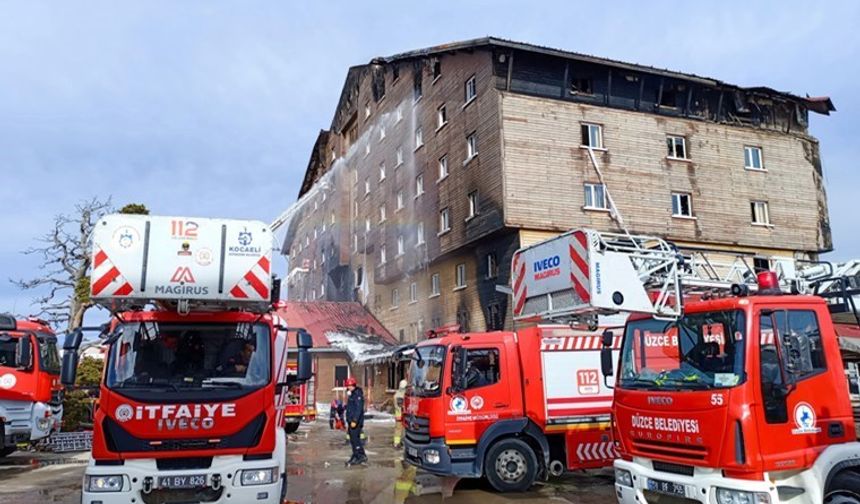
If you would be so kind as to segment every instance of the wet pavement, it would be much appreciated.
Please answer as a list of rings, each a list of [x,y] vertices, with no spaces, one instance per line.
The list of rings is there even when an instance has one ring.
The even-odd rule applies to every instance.
[[[569,474],[535,486],[531,491],[520,494],[495,494],[484,481],[465,480],[457,483],[452,496],[444,499],[440,490],[452,483],[426,474],[415,474],[414,468],[404,466],[401,461],[402,452],[391,447],[392,423],[369,423],[366,430],[369,438],[366,448],[369,460],[366,466],[344,467],[351,452],[343,431],[330,431],[327,424],[319,421],[312,425],[303,427],[295,434],[289,436],[288,501],[292,503],[312,504],[316,503],[359,504],[401,503],[424,504],[443,502],[447,504],[486,504],[551,502],[592,504],[615,502],[611,470]],[[75,454],[18,453],[0,460],[0,504],[57,503],[79,503],[81,481],[87,458],[85,453]]]

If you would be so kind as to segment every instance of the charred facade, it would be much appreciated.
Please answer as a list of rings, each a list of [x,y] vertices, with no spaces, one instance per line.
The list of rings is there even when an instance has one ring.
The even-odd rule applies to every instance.
[[[496,288],[508,285],[511,255],[518,248],[579,225],[614,232],[618,225],[608,211],[609,193],[631,232],[660,235],[685,248],[747,253],[763,268],[774,257],[813,258],[832,247],[818,142],[808,134],[808,112],[827,114],[834,109],[828,98],[804,98],[762,87],[742,88],[712,79],[492,38],[485,38],[380,58],[349,70],[330,129],[319,133],[281,251],[289,257],[288,293],[291,300],[361,301],[399,340],[416,341],[428,328],[455,323],[472,332],[512,327],[508,296]],[[598,175],[586,147],[591,146],[602,174]]]

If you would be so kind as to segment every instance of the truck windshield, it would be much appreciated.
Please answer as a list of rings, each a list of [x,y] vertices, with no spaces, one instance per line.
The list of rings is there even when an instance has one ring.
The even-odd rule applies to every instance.
[[[677,321],[646,319],[630,321],[627,325],[621,357],[619,386],[623,388],[662,389],[666,390],[679,389],[690,390],[733,387],[745,380],[744,365],[745,317],[742,311],[733,310],[687,314]]]
[[[117,389],[139,389],[144,388],[174,390],[221,388],[243,389],[260,387],[268,383],[270,372],[270,353],[269,330],[265,324],[231,323],[219,324],[140,322],[123,324],[118,327],[118,333],[109,353],[109,361],[106,367],[106,386]]]
[[[426,346],[416,347],[415,352],[412,358],[410,373],[414,395],[425,397],[439,395],[441,391],[441,380],[443,373],[445,350],[444,346],[436,345],[431,346]]]

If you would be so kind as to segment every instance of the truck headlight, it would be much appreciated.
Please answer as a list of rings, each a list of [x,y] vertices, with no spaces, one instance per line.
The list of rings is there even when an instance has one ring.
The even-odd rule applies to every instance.
[[[38,419],[37,424],[37,428],[41,431],[48,431],[53,423],[53,419],[50,417],[45,417],[47,418],[42,418]]]
[[[632,488],[633,484],[631,472],[628,470],[615,468],[615,482],[620,485]]]
[[[440,456],[438,450],[432,449],[427,449],[423,451],[423,456],[426,463],[433,465],[439,464],[440,460]]]
[[[770,497],[767,493],[754,492],[750,492],[716,487],[716,495],[718,504],[770,504]]]
[[[113,492],[118,492],[122,491],[124,477],[121,475],[100,475],[96,476],[88,476],[87,481],[86,488],[88,492],[98,492],[102,493]]]
[[[243,470],[241,474],[241,486],[248,486],[270,484],[274,482],[277,474],[277,467],[271,467],[273,468]]]

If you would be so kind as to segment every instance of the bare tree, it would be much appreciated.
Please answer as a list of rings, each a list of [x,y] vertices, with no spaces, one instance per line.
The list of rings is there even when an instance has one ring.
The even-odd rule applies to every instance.
[[[27,280],[12,280],[21,290],[41,292],[32,304],[39,306],[38,316],[47,320],[55,326],[71,330],[81,326],[86,310],[91,307],[89,270],[91,261],[91,235],[95,225],[101,217],[112,210],[110,199],[104,201],[94,198],[78,203],[75,207],[75,212],[70,215],[61,214],[56,216],[51,230],[38,240],[42,245],[24,250],[23,254],[40,256],[42,260],[37,277]]]

